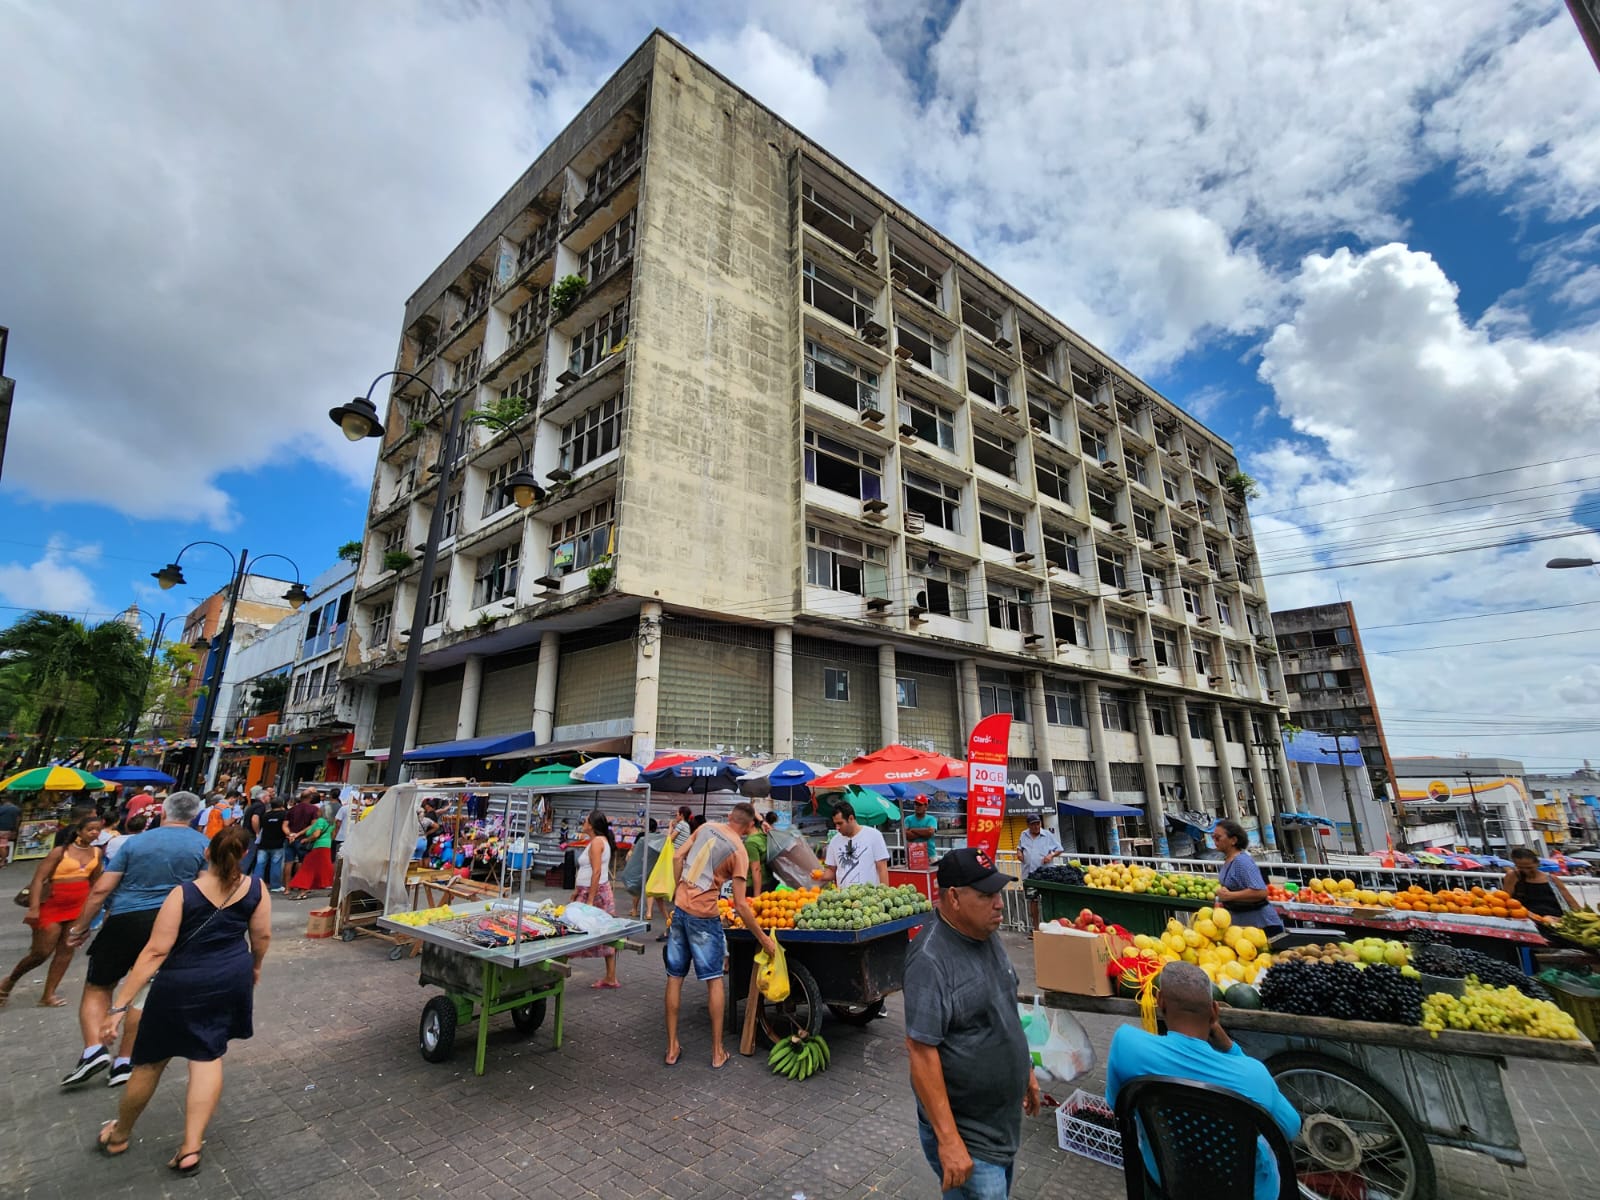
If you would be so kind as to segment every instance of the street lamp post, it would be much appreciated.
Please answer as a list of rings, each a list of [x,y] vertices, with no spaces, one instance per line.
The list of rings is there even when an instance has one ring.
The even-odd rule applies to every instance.
[[[1594,567],[1600,567],[1600,560],[1590,558],[1586,559],[1563,557],[1555,557],[1546,562],[1547,569],[1568,569]]]
[[[131,743],[136,733],[139,719],[142,714],[153,674],[155,656],[161,644],[161,638],[167,623],[167,615],[162,612],[156,622],[150,644],[144,677],[137,702],[126,726],[117,765],[125,766],[131,751]],[[139,612],[141,620],[146,614]]]
[[[410,716],[418,674],[429,599],[433,585],[452,470],[459,455],[455,446],[461,437],[469,389],[462,388],[451,405],[428,382],[412,372],[390,371],[375,377],[364,396],[330,410],[328,415],[350,441],[383,436],[384,429],[371,398],[376,385],[388,378],[403,378],[417,382],[448,416],[447,430],[440,446],[436,470],[439,492],[433,510],[418,579],[412,618],[382,781],[385,788],[399,784]],[[524,467],[507,479],[505,487],[519,508],[528,508],[544,495],[529,467]],[[475,419],[511,431],[524,458],[527,452],[520,436],[506,423],[483,413]]]
[[[1345,766],[1345,753],[1342,736],[1336,734],[1334,737],[1344,799],[1352,827],[1352,832],[1357,854],[1366,854],[1356,808]],[[1328,750],[1322,749],[1320,753],[1327,754]]]
[[[184,546],[173,561],[152,575],[164,591],[186,582],[180,564],[184,552],[196,545],[212,546],[227,554],[234,569],[226,603],[227,609],[219,648],[213,638],[213,662],[206,685],[207,691],[194,755],[182,781],[186,790],[197,790],[226,662],[234,632],[237,604],[246,574],[249,558],[247,549],[241,549],[237,557],[217,542],[199,540]],[[290,564],[295,572],[295,580],[283,597],[297,612],[310,597],[300,580],[298,566],[284,555],[268,554],[257,559],[277,558]]]

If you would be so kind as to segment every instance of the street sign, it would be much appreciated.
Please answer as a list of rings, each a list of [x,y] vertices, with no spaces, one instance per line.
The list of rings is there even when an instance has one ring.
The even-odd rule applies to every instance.
[[[1042,817],[1055,812],[1056,793],[1053,773],[1046,771],[1031,771],[1014,780],[1016,794],[1008,794],[1006,801],[1006,816],[1026,815],[1031,812],[1038,812]]]

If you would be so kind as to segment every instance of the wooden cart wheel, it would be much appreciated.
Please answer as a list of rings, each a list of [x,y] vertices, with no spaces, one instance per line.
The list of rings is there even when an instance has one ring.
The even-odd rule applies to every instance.
[[[542,1024],[546,1015],[547,1003],[545,999],[539,999],[510,1011],[515,1027],[524,1034],[533,1034]]]
[[[761,1000],[759,1021],[765,1037],[774,1045],[779,1039],[797,1035],[809,1035],[821,1032],[823,1005],[819,985],[807,968],[791,959],[788,964],[791,989],[789,997],[778,1003]]]
[[[1267,1064],[1284,1095],[1302,1116],[1302,1132],[1291,1144],[1302,1196],[1330,1200],[1359,1195],[1374,1200],[1436,1200],[1436,1170],[1420,1124],[1396,1097],[1366,1073],[1338,1059],[1315,1053],[1288,1053],[1272,1059]]]
[[[423,1058],[430,1063],[443,1063],[452,1056],[458,1018],[455,1002],[449,996],[436,996],[428,1001],[423,1010],[419,1030],[419,1050]]]

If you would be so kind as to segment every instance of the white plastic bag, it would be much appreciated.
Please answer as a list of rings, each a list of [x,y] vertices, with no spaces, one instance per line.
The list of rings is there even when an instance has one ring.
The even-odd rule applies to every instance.
[[[560,919],[566,925],[586,933],[601,934],[616,931],[627,927],[628,922],[615,917],[598,907],[579,902],[571,902],[564,907]]]
[[[1019,1016],[1026,1036],[1035,1073],[1041,1085],[1050,1082],[1067,1083],[1090,1073],[1095,1068],[1095,1054],[1087,1033],[1071,1012],[1048,1008],[1036,1001],[1031,1004],[1018,1004]]]

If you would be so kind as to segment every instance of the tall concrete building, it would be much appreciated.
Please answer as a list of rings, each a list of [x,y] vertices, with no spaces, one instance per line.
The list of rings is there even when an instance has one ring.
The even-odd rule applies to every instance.
[[[1168,815],[1194,809],[1269,825],[1289,778],[1278,734],[1282,690],[1235,457],[1227,444],[945,238],[665,36],[653,34],[408,300],[395,367],[515,419],[528,459],[508,433],[477,424],[444,497],[432,473],[444,420],[413,380],[395,379],[371,499],[344,678],[363,684],[355,746],[385,753],[412,606],[426,604],[428,624],[407,757],[428,773],[488,774],[494,751],[573,748],[630,752],[639,761],[670,747],[831,762],[895,741],[961,754],[971,724],[990,711],[1013,712],[1012,762],[1053,773],[1061,796],[1089,815],[1112,803],[1137,809],[1122,834],[1164,849]],[[437,583],[417,596],[417,552],[436,503],[447,506]],[[532,509],[513,508],[499,485],[524,464],[552,486]]]
[[[1374,798],[1392,802],[1393,769],[1352,605],[1340,603],[1274,612],[1271,618],[1276,632],[1291,721],[1308,730],[1358,740]]]

